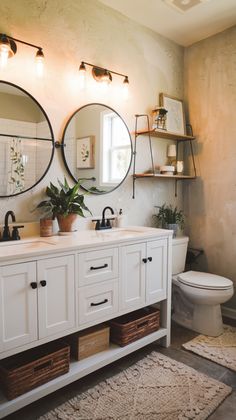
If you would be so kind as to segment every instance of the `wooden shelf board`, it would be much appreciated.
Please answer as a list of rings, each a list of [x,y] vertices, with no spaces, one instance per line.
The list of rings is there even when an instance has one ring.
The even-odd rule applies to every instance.
[[[133,177],[136,178],[154,178],[171,179],[183,180],[186,179],[196,179],[196,176],[182,175],[168,175],[162,174],[144,173],[140,173],[138,174],[134,174]]]
[[[156,137],[166,139],[171,139],[177,141],[185,141],[194,140],[195,138],[195,137],[187,135],[184,135],[166,131],[164,130],[149,130],[151,131],[145,130],[140,130],[142,131],[138,131],[134,134],[139,135],[141,135],[148,136],[150,133],[151,137]]]
[[[0,392],[0,419],[23,407],[49,394],[87,375],[92,372],[105,366],[153,342],[166,336],[167,332],[167,328],[160,328],[159,330],[144,337],[124,347],[120,347],[116,345],[112,344],[108,350],[96,354],[80,361],[75,361],[71,362],[69,372],[42,385],[20,396],[13,400],[9,401]]]

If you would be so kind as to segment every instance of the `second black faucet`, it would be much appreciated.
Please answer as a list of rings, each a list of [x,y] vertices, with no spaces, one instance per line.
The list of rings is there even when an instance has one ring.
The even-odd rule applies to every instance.
[[[98,230],[111,229],[112,225],[111,227],[110,219],[108,218],[106,219],[105,217],[107,209],[108,210],[110,210],[111,214],[114,215],[114,210],[109,206],[108,206],[104,208],[102,214],[102,218],[100,221],[99,219],[93,220],[97,222],[96,223],[95,230]]]

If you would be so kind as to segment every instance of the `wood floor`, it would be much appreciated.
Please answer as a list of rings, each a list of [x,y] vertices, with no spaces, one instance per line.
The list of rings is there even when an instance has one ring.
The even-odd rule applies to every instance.
[[[209,420],[236,420],[236,373],[222,366],[182,349],[181,345],[198,335],[191,331],[181,327],[174,323],[172,325],[172,345],[167,349],[159,346],[158,343],[154,343],[116,362],[97,371],[42,399],[7,417],[6,420],[33,420],[37,419],[48,411],[65,402],[69,399],[95,385],[101,381],[117,373],[121,370],[128,367],[149,353],[154,350],[158,351],[199,371],[232,387],[234,392],[223,402],[209,418]],[[236,326],[234,322],[227,320],[226,323]]]

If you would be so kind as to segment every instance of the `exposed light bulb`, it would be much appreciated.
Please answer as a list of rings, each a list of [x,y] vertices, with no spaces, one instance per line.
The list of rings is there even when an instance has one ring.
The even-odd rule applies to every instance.
[[[1,38],[0,43],[0,64],[1,68],[5,68],[7,64],[10,51],[11,51],[11,47],[9,39],[5,36]]]
[[[36,72],[38,77],[42,77],[44,72],[44,55],[42,49],[38,49],[38,50],[35,57],[36,65]]]
[[[128,100],[129,96],[129,83],[128,76],[125,76],[125,78],[123,82],[123,96],[124,100]]]
[[[86,68],[84,62],[81,62],[79,69],[79,81],[80,89],[84,89],[85,88],[86,80]]]

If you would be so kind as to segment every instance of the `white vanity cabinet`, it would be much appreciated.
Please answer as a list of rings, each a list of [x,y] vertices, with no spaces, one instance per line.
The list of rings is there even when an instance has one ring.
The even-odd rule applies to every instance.
[[[75,326],[75,279],[74,266],[75,264],[73,255],[44,259],[37,262],[38,302],[38,329],[39,339],[44,338],[59,333],[66,332]]]
[[[158,302],[167,298],[168,286],[168,246],[167,239],[160,239],[155,241],[151,241],[146,244],[146,253],[147,263],[145,264],[146,270],[146,301],[147,305],[152,303]]]
[[[167,239],[159,239],[159,240],[140,243],[125,246],[121,248],[121,268],[122,272],[120,286],[120,305],[123,310],[128,309],[133,310],[142,306],[154,303],[166,298],[167,294]]]
[[[37,328],[37,289],[31,289],[31,283],[36,284],[36,262],[29,262],[4,266],[0,268],[0,351],[2,352],[28,344],[37,339],[38,335]]]
[[[91,322],[96,323],[101,322],[109,318],[114,317],[118,314],[118,294],[119,268],[118,247],[113,247],[102,249],[84,252],[78,254],[78,320],[80,326],[87,324],[91,325]]]
[[[74,256],[70,255],[57,258],[50,258],[32,262],[9,265],[0,267],[0,296],[1,302],[0,311],[0,351],[2,352],[22,346],[43,338],[65,331],[75,326],[75,291],[74,268]]]
[[[139,307],[142,307],[145,303],[145,280],[146,274],[145,265],[144,261],[146,257],[146,243],[138,243],[136,244],[128,245],[122,247],[120,252],[121,258],[121,271],[120,294],[120,306],[122,310],[134,310]]]
[[[171,251],[172,247],[171,232],[159,229],[139,227],[118,228],[107,232],[85,231],[67,237],[54,237],[43,240],[36,238],[35,247],[30,240],[28,246],[26,242],[0,247],[0,359],[5,358],[43,344],[69,335],[120,316],[151,304],[158,304],[160,309],[160,329],[123,347],[112,344],[108,349],[80,361],[71,361],[69,372],[9,402],[0,392],[0,419],[36,400],[157,340],[162,340],[162,344],[167,347],[170,343],[171,299]]]

